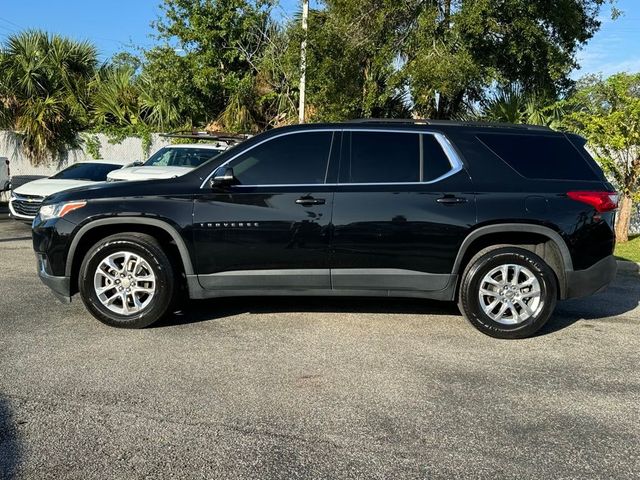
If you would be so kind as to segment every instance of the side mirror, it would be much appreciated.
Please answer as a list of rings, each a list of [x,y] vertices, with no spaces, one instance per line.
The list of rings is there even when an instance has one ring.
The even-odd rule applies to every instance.
[[[220,169],[215,171],[211,183],[211,187],[219,187],[232,185],[236,183],[236,179],[232,168],[225,168],[224,170]]]

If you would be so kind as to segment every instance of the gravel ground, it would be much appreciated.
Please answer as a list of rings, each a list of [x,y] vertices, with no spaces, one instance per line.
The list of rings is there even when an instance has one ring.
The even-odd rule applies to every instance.
[[[139,331],[109,329],[89,316],[77,298],[71,305],[60,305],[36,277],[28,226],[2,219],[0,233],[0,478],[56,479],[153,478],[539,478],[628,478],[640,475],[640,374],[639,370],[640,278],[636,272],[624,272],[607,292],[588,299],[563,302],[541,336],[523,341],[500,341],[483,336],[467,324],[452,305],[429,302],[381,299],[280,299],[254,298],[195,302],[157,327]]]

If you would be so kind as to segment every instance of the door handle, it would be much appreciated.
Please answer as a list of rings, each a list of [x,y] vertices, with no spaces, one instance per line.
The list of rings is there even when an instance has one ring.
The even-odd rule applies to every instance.
[[[451,195],[445,195],[445,196],[437,199],[436,202],[441,203],[439,204],[451,205],[465,203],[467,202],[467,199],[463,197],[458,197]]]
[[[308,196],[310,197],[302,197],[296,200],[295,203],[299,205],[306,206],[319,205],[323,205],[327,202],[326,201],[325,199],[318,199]]]

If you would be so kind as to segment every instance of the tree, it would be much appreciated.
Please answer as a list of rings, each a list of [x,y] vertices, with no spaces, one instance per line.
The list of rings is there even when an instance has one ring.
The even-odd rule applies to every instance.
[[[580,81],[576,92],[570,100],[576,110],[565,118],[566,127],[585,136],[596,158],[606,172],[613,180],[621,195],[619,212],[616,227],[616,237],[619,242],[627,242],[633,203],[640,200],[640,74],[632,74],[621,73],[605,79],[591,76]]]
[[[553,98],[571,86],[569,74],[576,65],[575,53],[599,28],[598,16],[602,5],[610,0],[443,0],[325,0],[320,19],[311,16],[309,75],[309,89],[319,88],[320,104],[331,112],[332,116],[343,115],[344,110],[356,110],[367,116],[378,112],[387,113],[386,101],[401,98],[410,92],[409,104],[416,115],[434,118],[450,118],[463,115],[477,103],[485,98],[489,86],[519,83],[525,91],[543,92]]]
[[[575,53],[599,28],[598,14],[603,3],[614,3],[608,0],[502,0],[437,0],[426,2],[403,0],[402,4],[417,4],[415,21],[402,44],[401,53],[405,61],[405,69],[418,113],[427,116],[440,118],[455,116],[485,96],[487,86],[496,83],[503,85],[517,83],[526,91],[544,92],[553,98],[571,86],[569,75],[576,65]],[[613,15],[619,14],[614,8]]]
[[[171,98],[154,96],[150,81],[145,75],[136,75],[134,69],[129,66],[116,66],[106,65],[100,71],[92,83],[92,104],[91,111],[93,125],[111,127],[124,130],[128,133],[134,134],[141,128],[151,127],[156,129],[163,130],[178,126],[181,120],[178,114],[175,104]]]
[[[97,65],[97,53],[94,46],[86,42],[78,42],[56,35],[50,35],[42,31],[30,30],[8,37],[0,52],[0,116],[1,126],[16,131],[21,138],[23,149],[34,164],[42,163],[48,156],[57,156],[68,148],[78,146],[77,133],[88,124],[87,111],[90,103],[89,84],[95,73]]]
[[[482,100],[479,117],[483,120],[519,124],[527,124],[547,126],[558,129],[566,112],[566,103],[553,99],[547,98],[544,94],[534,93],[527,93],[518,85],[512,85],[499,89],[486,99]]]
[[[253,57],[267,46],[264,37],[255,33],[268,31],[272,21],[270,15],[272,0],[163,0],[164,17],[154,24],[164,45],[146,51],[143,70],[155,90],[165,96],[177,97],[179,114],[189,116],[192,122],[202,124],[222,119],[230,125],[241,124],[253,106],[245,104],[251,101],[251,95],[246,93],[254,86],[255,69],[249,60],[248,55]],[[234,108],[240,102],[239,108]]]

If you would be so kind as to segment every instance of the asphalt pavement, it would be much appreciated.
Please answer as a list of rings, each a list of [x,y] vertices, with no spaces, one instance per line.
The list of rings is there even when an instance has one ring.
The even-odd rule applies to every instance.
[[[193,302],[156,327],[138,331],[114,330],[94,320],[76,297],[71,305],[59,304],[37,278],[28,226],[4,219],[0,223],[0,479],[213,478],[235,479],[402,478],[631,478],[640,476],[640,276],[632,271],[621,274],[607,292],[588,299],[561,302],[554,316],[539,337],[518,341],[498,341],[476,332],[451,304],[393,299],[251,298]]]

